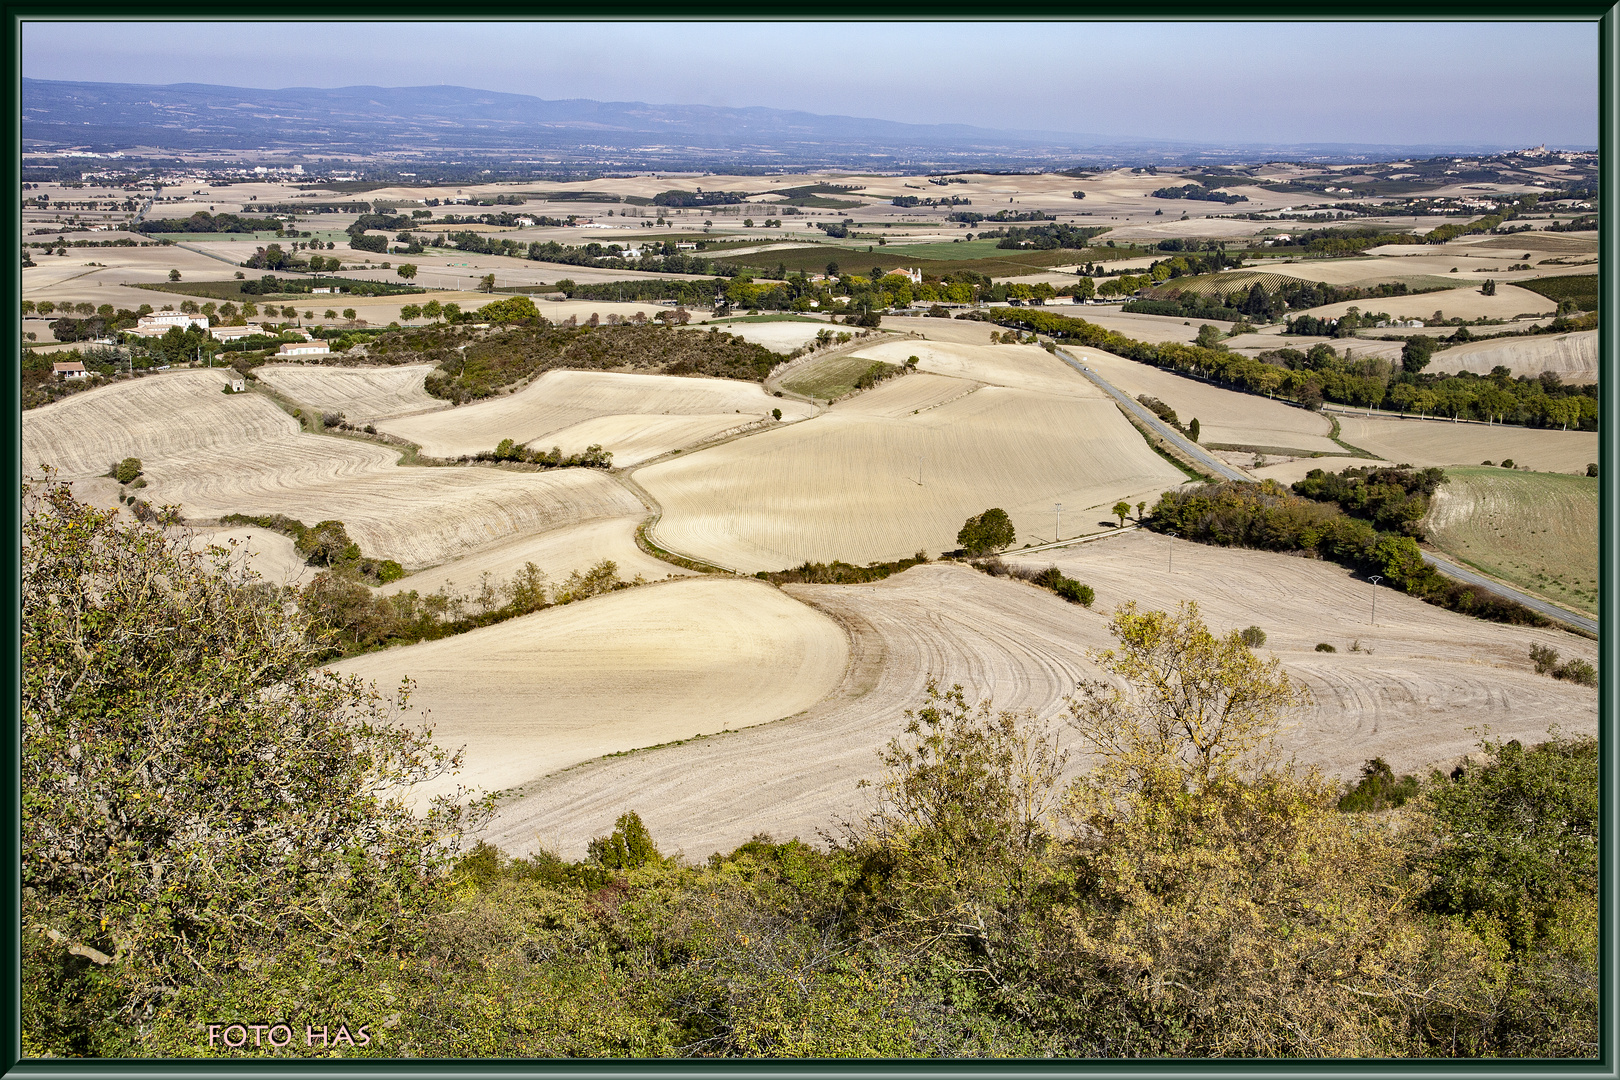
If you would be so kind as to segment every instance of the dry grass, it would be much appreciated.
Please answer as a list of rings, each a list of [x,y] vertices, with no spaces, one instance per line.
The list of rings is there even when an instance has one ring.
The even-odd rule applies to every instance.
[[[1598,331],[1592,330],[1559,335],[1545,335],[1458,345],[1435,354],[1430,365],[1432,371],[1444,372],[1469,371],[1487,375],[1496,366],[1507,366],[1514,377],[1522,375],[1536,376],[1545,371],[1555,372],[1566,383],[1585,384],[1598,382],[1599,372]]]
[[[1540,471],[1584,472],[1586,464],[1598,460],[1598,435],[1594,432],[1561,431],[1407,418],[1340,416],[1342,440],[1394,462],[1421,466],[1476,465],[1485,460],[1499,461],[1506,457]]]
[[[569,453],[596,441],[615,454],[614,464],[622,466],[763,422],[778,407],[789,421],[814,414],[809,405],[770,397],[758,384],[723,379],[559,370],[548,372],[519,392],[432,414],[389,420],[379,425],[380,430],[416,443],[431,457],[455,457],[492,449],[505,438],[546,450],[556,443]]]
[[[1489,574],[1556,602],[1596,616],[1598,612],[1599,495],[1597,478],[1550,473],[1536,473],[1477,467],[1447,469],[1448,482],[1436,492],[1427,522],[1430,538],[1439,549]]]
[[[850,655],[846,636],[834,621],[761,582],[701,577],[628,590],[549,610],[444,640],[393,649],[344,662],[340,667],[389,689],[407,676],[417,683],[411,705],[429,710],[436,743],[467,748],[466,769],[458,780],[487,790],[511,787],[597,756],[765,723],[798,714],[832,692],[843,676]]]
[[[656,534],[664,546],[750,572],[836,558],[860,562],[952,549],[964,519],[995,505],[1007,510],[1022,540],[1051,535],[1053,502],[1090,518],[1065,517],[1071,536],[1118,498],[1149,498],[1184,478],[1153,452],[1110,402],[1084,393],[1090,386],[1074,376],[1074,396],[989,385],[961,395],[962,381],[911,374],[835,406],[824,416],[644,468],[636,477],[665,509]]]
[[[1526,655],[1532,642],[1549,642],[1565,653],[1595,659],[1595,645],[1556,631],[1510,628],[1468,619],[1383,590],[1377,629],[1365,625],[1369,586],[1331,565],[1276,555],[1177,543],[1174,574],[1164,573],[1165,538],[1133,532],[1056,558],[1059,567],[1098,589],[1098,603],[1089,612],[1033,587],[949,564],[919,567],[875,585],[791,586],[784,590],[836,618],[851,634],[854,658],[842,686],[801,717],[725,737],[598,762],[532,784],[501,810],[490,838],[508,851],[556,850],[576,856],[626,808],[638,809],[663,847],[696,858],[735,846],[760,830],[811,841],[840,816],[860,813],[866,802],[855,782],[881,773],[875,752],[903,728],[903,710],[917,706],[930,676],[1006,706],[1054,715],[1077,680],[1098,674],[1085,653],[1114,644],[1105,627],[1113,606],[1129,598],[1161,610],[1195,598],[1216,630],[1261,623],[1288,669],[1311,685],[1317,702],[1289,728],[1285,748],[1341,777],[1351,776],[1368,757],[1382,756],[1401,772],[1455,757],[1475,747],[1478,724],[1489,724],[1494,737],[1537,739],[1555,722],[1575,735],[1596,730],[1596,694],[1534,674]],[[1333,641],[1341,651],[1331,656],[1312,651],[1319,640]],[[1347,651],[1358,637],[1373,653]],[[1041,567],[1055,561],[1043,553],[1028,559]]]

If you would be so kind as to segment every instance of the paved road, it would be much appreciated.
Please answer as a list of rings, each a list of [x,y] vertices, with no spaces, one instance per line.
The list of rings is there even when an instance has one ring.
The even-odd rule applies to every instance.
[[[1190,441],[1129,395],[1110,384],[1097,373],[1059,348],[1056,354],[1127,408],[1135,415],[1190,457],[1225,479],[1240,482],[1252,482],[1252,478],[1213,456],[1195,443]]]
[[[1423,557],[1425,561],[1443,573],[1465,582],[1479,586],[1494,594],[1517,602],[1554,620],[1568,624],[1594,634],[1599,633],[1599,623],[1595,620],[1576,615],[1547,601],[1512,588],[1450,561],[1425,551]]]
[[[1250,483],[1251,478],[1213,457],[1165,423],[1149,410],[1059,348],[1056,354],[1128,408],[1137,416],[1184,452],[1226,479]],[[1573,614],[1547,601],[1512,588],[1438,556],[1424,551],[1423,559],[1442,573],[1462,581],[1479,586],[1498,596],[1515,601],[1549,618],[1595,634],[1600,631],[1597,621]]]

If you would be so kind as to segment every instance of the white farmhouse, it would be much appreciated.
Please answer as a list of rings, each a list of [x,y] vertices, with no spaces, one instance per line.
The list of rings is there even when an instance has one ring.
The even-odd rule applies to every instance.
[[[323,340],[317,341],[295,342],[284,343],[280,346],[279,355],[283,357],[291,357],[329,354],[329,347],[327,342]]]

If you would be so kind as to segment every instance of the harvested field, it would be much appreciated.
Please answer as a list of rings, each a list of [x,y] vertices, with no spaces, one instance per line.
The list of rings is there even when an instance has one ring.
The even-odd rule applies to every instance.
[[[1332,423],[1323,415],[1264,397],[1224,389],[1142,363],[1092,349],[1070,349],[1070,353],[1115,386],[1133,396],[1154,396],[1172,407],[1183,426],[1196,417],[1200,422],[1201,443],[1284,448],[1333,454],[1344,452],[1328,437]]]
[[[601,472],[571,469],[540,473],[478,468],[401,468],[398,452],[361,440],[300,434],[296,421],[259,394],[225,395],[223,372],[193,369],[90,390],[23,415],[23,460],[56,465],[66,478],[94,477],[125,456],[140,457],[149,486],[141,494],[154,505],[177,503],[189,519],[210,519],[233,513],[281,513],[310,523],[330,518],[342,519],[367,555],[397,559],[407,566],[434,565],[494,542],[595,519],[643,514],[640,500]]]
[[[1448,482],[1436,491],[1426,523],[1431,541],[1442,551],[1488,574],[1559,603],[1596,616],[1599,611],[1599,491],[1597,478],[1474,466],[1447,469]]]
[[[1499,461],[1507,457],[1538,471],[1584,472],[1587,464],[1598,460],[1598,433],[1563,431],[1471,423],[1454,423],[1446,420],[1340,415],[1341,440],[1394,462],[1423,466],[1476,465],[1485,460]]]
[[[1054,501],[1076,512],[1124,498],[1150,498],[1184,477],[1152,451],[1109,400],[1103,400],[1075,375],[1072,396],[989,385],[913,415],[902,412],[922,389],[941,396],[954,388],[913,375],[890,381],[814,419],[646,467],[636,478],[665,509],[656,534],[663,546],[749,572],[837,558],[860,563],[952,548],[964,519],[994,505],[1007,510],[1022,540],[1050,533]]]
[[[419,571],[377,589],[382,595],[415,590],[425,595],[448,585],[452,592],[466,593],[478,590],[482,575],[488,573],[495,582],[510,580],[529,562],[536,563],[554,586],[575,571],[583,571],[605,559],[616,562],[620,578],[629,582],[639,575],[650,581],[695,574],[646,554],[637,547],[633,534],[645,515],[600,519],[532,535],[517,536],[446,563]]]
[[[1522,314],[1552,314],[1558,305],[1546,297],[1499,281],[1495,295],[1484,296],[1476,286],[1413,295],[1371,298],[1322,306],[1293,314],[1306,314],[1322,318],[1339,318],[1353,305],[1363,312],[1382,312],[1398,319],[1429,318],[1438,310],[1447,318],[1474,319],[1478,318],[1511,319]]]
[[[1507,366],[1513,376],[1537,376],[1546,371],[1555,372],[1566,384],[1595,384],[1599,377],[1598,331],[1590,330],[1558,335],[1541,335],[1501,340],[1464,343],[1434,354],[1428,370],[1445,373],[1464,371],[1487,374],[1496,366]]]
[[[1044,394],[1091,398],[1101,396],[1092,384],[1065,363],[1043,349],[1032,345],[977,346],[930,342],[913,339],[876,344],[860,350],[858,356],[902,366],[912,354],[919,358],[918,370],[981,383]]]
[[[615,454],[615,465],[626,465],[758,423],[779,407],[788,421],[814,415],[812,406],[769,396],[758,384],[722,379],[558,370],[548,372],[519,392],[436,413],[386,421],[378,426],[382,431],[415,442],[429,456],[451,458],[491,450],[505,438],[546,450],[574,428],[571,439],[581,449],[594,440]]]
[[[292,439],[299,431],[298,422],[261,394],[225,395],[226,371],[202,369],[164,373],[89,390],[23,414],[22,455],[26,468],[42,463],[54,465],[68,478],[106,473],[111,463],[133,456],[149,464],[180,455],[227,456],[248,445]]]
[[[385,418],[449,408],[450,402],[429,396],[423,388],[424,377],[434,368],[429,364],[414,364],[391,367],[343,367],[287,364],[271,364],[254,369],[257,377],[282,396],[321,411],[343,412],[351,424],[363,424]]]
[[[817,320],[793,321],[782,320],[765,322],[721,322],[715,324],[723,331],[783,354],[787,354],[814,341],[818,331],[830,328],[826,322]]]
[[[1596,730],[1596,693],[1534,674],[1526,656],[1531,642],[1549,642],[1566,654],[1596,659],[1595,645],[1562,632],[1511,628],[1471,620],[1383,590],[1377,630],[1357,625],[1370,587],[1327,563],[1177,542],[1175,574],[1142,572],[1161,565],[1166,538],[1132,532],[1059,555],[1057,565],[1098,589],[1098,604],[1089,612],[1028,585],[952,565],[924,566],[870,586],[788,586],[786,591],[837,618],[852,634],[854,658],[844,683],[820,704],[789,722],[590,764],[531,784],[503,807],[491,831],[492,842],[513,853],[546,848],[574,857],[626,807],[638,810],[663,848],[697,858],[736,846],[758,831],[810,841],[842,815],[861,814],[867,799],[855,782],[882,774],[875,753],[904,726],[903,710],[919,705],[928,676],[993,699],[997,706],[1055,714],[1078,680],[1097,674],[1084,653],[1114,644],[1105,627],[1114,605],[1129,597],[1161,610],[1184,598],[1198,599],[1215,630],[1261,622],[1286,666],[1312,686],[1317,703],[1291,728],[1285,748],[1347,779],[1370,757],[1383,756],[1401,773],[1453,758],[1474,748],[1472,726],[1488,722],[1495,737],[1541,738],[1554,721],[1574,735]],[[1311,651],[1326,636],[1341,652],[1328,656]],[[1374,653],[1348,653],[1357,634]],[[1052,563],[1044,555],[1027,557],[1036,566]]]
[[[631,589],[556,608],[444,640],[397,648],[346,661],[338,667],[390,689],[407,676],[417,683],[411,707],[429,710],[436,743],[468,748],[461,782],[487,789],[504,789],[598,756],[755,725],[795,715],[825,697],[843,678],[850,654],[846,636],[835,621],[761,582],[700,577]]]
[[[1582,253],[1596,253],[1598,249],[1597,233],[1581,234],[1548,233],[1539,229],[1509,236],[1496,236],[1478,242],[1472,246],[1523,252]]]
[[[215,544],[232,552],[233,561],[242,561],[262,579],[276,585],[298,586],[307,582],[316,572],[297,551],[291,538],[270,530],[251,527],[190,530],[194,535],[193,546],[199,549]]]
[[[1311,471],[1319,468],[1329,472],[1337,472],[1349,467],[1362,467],[1373,463],[1363,459],[1346,456],[1340,457],[1325,456],[1320,458],[1299,458],[1283,459],[1256,469],[1243,466],[1258,480],[1272,479],[1286,486],[1303,479]]]

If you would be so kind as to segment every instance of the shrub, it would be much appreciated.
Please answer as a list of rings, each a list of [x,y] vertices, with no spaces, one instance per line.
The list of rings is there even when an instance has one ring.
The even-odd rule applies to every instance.
[[[1265,645],[1267,638],[1265,631],[1260,627],[1252,625],[1241,632],[1240,637],[1244,644],[1252,649],[1261,647]]]
[[[118,463],[111,472],[113,476],[119,483],[128,484],[137,479],[142,474],[142,464],[139,458],[129,457]]]
[[[1537,644],[1530,647],[1529,656],[1534,665],[1536,673],[1545,675],[1551,673],[1557,665],[1559,657],[1557,650],[1543,644]]]
[[[1397,781],[1390,766],[1381,758],[1374,758],[1364,764],[1360,781],[1350,788],[1337,804],[1339,810],[1346,812],[1366,812],[1397,808],[1418,794],[1421,785],[1414,776],[1406,775]]]
[[[1597,463],[1589,463],[1586,468],[1586,475],[1594,478],[1598,476],[1598,467]]]
[[[1583,686],[1595,687],[1598,683],[1597,672],[1596,668],[1586,660],[1578,658],[1574,658],[1554,669],[1552,673],[1555,678],[1570,681]]]
[[[1315,647],[1315,651],[1325,653],[1335,653],[1336,649],[1334,646],[1328,643],[1323,642],[1317,644]]]
[[[1516,467],[1513,459],[1509,458],[1510,459],[1503,459],[1500,466],[1505,469],[1512,469]]]
[[[594,838],[588,845],[588,859],[607,869],[629,870],[649,865],[656,865],[664,861],[647,829],[637,813],[629,810],[616,821],[614,830],[609,836]]]

